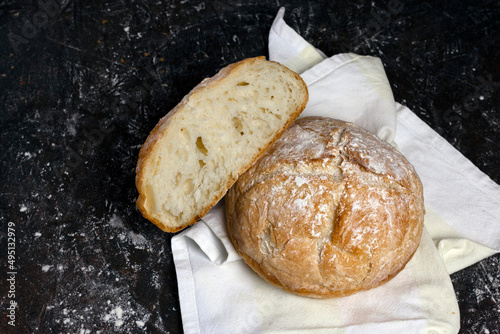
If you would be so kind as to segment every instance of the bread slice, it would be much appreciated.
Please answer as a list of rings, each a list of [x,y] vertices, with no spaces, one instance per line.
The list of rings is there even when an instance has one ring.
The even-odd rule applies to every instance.
[[[164,231],[175,232],[193,224],[223,197],[241,173],[248,169],[300,114],[308,101],[308,89],[300,76],[279,63],[268,61],[263,57],[247,59],[227,66],[213,77],[202,81],[171,111],[159,121],[140,150],[136,173],[136,184],[139,194],[137,205],[143,216],[155,224]]]

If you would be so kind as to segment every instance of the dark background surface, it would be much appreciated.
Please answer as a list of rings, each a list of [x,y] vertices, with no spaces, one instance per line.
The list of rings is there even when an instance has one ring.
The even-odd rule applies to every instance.
[[[495,181],[500,181],[500,1],[449,1],[445,4],[423,1],[269,1],[259,0],[213,1],[43,1],[3,1],[0,5],[0,131],[1,140],[0,233],[2,318],[0,333],[182,333],[176,280],[170,245],[170,236],[144,220],[135,207],[134,170],[139,148],[156,122],[203,78],[214,74],[224,65],[251,56],[266,55],[269,28],[280,6],[286,7],[285,19],[290,26],[329,56],[346,51],[381,57],[397,100],[406,105]],[[460,305],[462,333],[500,333],[500,258],[498,254],[453,275],[452,279]],[[7,325],[9,264],[15,264],[16,328]],[[15,263],[7,262],[7,236],[9,222],[16,236]]]

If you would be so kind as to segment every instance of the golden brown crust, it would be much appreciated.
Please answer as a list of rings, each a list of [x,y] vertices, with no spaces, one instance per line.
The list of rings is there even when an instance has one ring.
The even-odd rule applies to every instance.
[[[413,167],[401,154],[388,144],[352,124],[321,117],[307,117],[296,121],[283,135],[231,188],[226,198],[226,217],[230,236],[236,249],[250,266],[267,281],[285,290],[299,295],[318,298],[340,297],[381,285],[399,273],[414,254],[419,244],[423,227],[424,206],[422,185]]]
[[[308,94],[306,85],[298,74],[287,69],[303,86],[305,91],[306,97],[301,105],[293,112],[283,128],[276,132],[267,145],[263,146],[260,152],[253,158],[251,162],[244,165],[238,170],[234,171],[230,171],[233,177],[229,176],[225,187],[217,193],[212,195],[213,200],[187,222],[179,226],[170,226],[150,213],[146,205],[146,200],[145,177],[143,171],[148,164],[153,152],[159,140],[165,136],[165,132],[168,131],[170,122],[174,122],[177,115],[182,113],[189,100],[196,94],[202,93],[205,88],[217,85],[239,67],[242,67],[254,62],[265,61],[265,57],[262,56],[243,60],[225,67],[214,76],[204,80],[194,88],[168,113],[160,120],[151,132],[141,148],[136,168],[136,184],[139,194],[136,204],[139,210],[145,218],[149,220],[165,232],[178,232],[186,227],[195,223],[207,213],[225,194],[241,173],[251,166],[282,134],[300,114],[307,104]]]

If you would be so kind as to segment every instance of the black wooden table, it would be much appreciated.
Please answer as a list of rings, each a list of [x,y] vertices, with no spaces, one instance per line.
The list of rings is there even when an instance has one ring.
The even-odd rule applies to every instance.
[[[281,1],[250,0],[220,1],[185,0],[181,1],[68,1],[64,0],[8,1],[0,3],[0,109],[1,163],[0,210],[2,333],[182,333],[176,278],[170,246],[170,236],[142,218],[135,206],[134,168],[140,146],[157,121],[203,78],[214,74],[224,65],[247,57],[267,55],[268,31],[280,6],[286,7],[286,22],[311,43],[329,55],[347,51],[381,57],[397,101],[406,105],[495,181],[500,182],[500,5],[497,1],[449,1],[445,4],[417,1]],[[451,276],[460,305],[462,333],[500,333],[500,256],[493,256]],[[16,302],[15,328],[8,324],[12,300]],[[16,244],[9,244],[9,232]]]

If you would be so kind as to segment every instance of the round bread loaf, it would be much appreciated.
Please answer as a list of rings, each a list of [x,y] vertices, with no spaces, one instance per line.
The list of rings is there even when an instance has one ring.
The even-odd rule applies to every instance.
[[[412,165],[392,146],[354,124],[323,117],[305,117],[294,122],[260,159],[238,179],[226,196],[226,213],[229,235],[236,249],[250,267],[267,281],[289,292],[304,296],[319,298],[340,297],[376,287],[388,281],[404,268],[418,247],[423,229],[424,206],[422,184]]]

